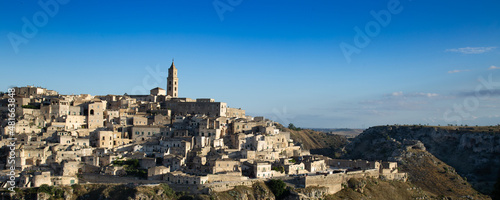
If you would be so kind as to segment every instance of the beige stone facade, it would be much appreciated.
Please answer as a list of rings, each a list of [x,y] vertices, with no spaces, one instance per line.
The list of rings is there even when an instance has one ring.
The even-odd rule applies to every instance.
[[[97,100],[94,102],[89,104],[88,107],[88,121],[87,119],[89,129],[95,129],[100,127],[104,127],[106,118],[104,114],[104,110],[106,109],[106,102],[104,101]]]

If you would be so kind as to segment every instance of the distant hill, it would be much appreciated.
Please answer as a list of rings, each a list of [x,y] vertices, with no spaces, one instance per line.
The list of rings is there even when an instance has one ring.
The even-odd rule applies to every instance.
[[[345,136],[348,138],[353,138],[363,132],[363,129],[357,129],[339,128],[311,128],[311,130],[323,132],[330,134],[340,135]]]

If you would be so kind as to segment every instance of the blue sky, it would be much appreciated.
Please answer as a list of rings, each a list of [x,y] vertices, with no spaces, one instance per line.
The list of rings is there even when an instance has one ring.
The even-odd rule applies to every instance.
[[[248,114],[255,116],[262,115],[283,123],[292,123],[301,127],[336,127],[363,128],[383,124],[444,124],[495,125],[500,123],[500,48],[500,1],[426,1],[422,0],[354,1],[269,1],[223,0],[190,2],[182,1],[108,1],[42,0],[42,7],[37,1],[8,0],[0,2],[0,64],[2,68],[1,91],[11,86],[35,85],[58,91],[63,94],[131,94],[146,93],[152,88],[166,85],[166,73],[173,57],[179,70],[180,96],[192,98],[210,97],[228,103],[230,107],[246,109]]]

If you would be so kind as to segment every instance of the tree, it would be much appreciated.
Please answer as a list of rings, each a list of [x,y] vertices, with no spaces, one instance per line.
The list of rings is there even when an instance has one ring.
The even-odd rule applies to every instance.
[[[292,123],[291,122],[288,126],[288,129],[296,131],[300,131],[301,129],[302,128],[294,127],[296,126]]]
[[[275,179],[271,179],[267,184],[270,189],[276,197],[277,199],[281,199],[282,195],[285,193],[286,189],[286,184],[281,180]]]

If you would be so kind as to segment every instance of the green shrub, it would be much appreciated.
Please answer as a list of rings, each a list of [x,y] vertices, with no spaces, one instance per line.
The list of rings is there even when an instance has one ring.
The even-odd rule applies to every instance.
[[[268,182],[267,183],[268,186],[273,193],[276,197],[278,199],[282,199],[285,195],[287,191],[286,186],[286,185],[282,180],[274,179],[273,179]]]
[[[42,193],[40,192],[46,193],[51,195],[54,194],[54,189],[53,187],[46,184],[41,185],[38,189],[38,193]]]

